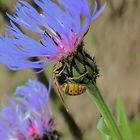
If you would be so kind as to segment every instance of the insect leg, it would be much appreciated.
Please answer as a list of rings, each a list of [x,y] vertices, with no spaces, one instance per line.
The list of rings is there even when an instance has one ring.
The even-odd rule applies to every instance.
[[[63,95],[64,94],[59,84],[56,80],[55,78],[55,83],[57,87],[58,93],[59,93],[58,96],[62,102],[67,111],[68,112],[69,112],[68,108],[64,100]]]
[[[66,79],[71,80],[76,80],[81,78],[87,74],[88,72],[89,71],[86,72],[83,74],[79,76],[75,77],[69,77]]]

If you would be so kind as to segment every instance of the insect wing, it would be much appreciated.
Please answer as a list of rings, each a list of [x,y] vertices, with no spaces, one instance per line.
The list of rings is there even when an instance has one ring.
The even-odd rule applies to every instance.
[[[61,87],[57,81],[55,77],[55,82],[58,92],[58,96],[62,102],[68,112],[68,109],[63,97],[64,93]]]

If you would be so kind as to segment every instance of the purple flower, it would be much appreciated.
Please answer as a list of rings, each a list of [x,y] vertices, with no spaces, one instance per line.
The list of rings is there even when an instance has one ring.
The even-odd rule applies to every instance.
[[[44,85],[39,82],[35,80],[29,80],[25,86],[19,87],[17,88],[16,93],[17,97],[15,98],[8,98],[9,100],[10,105],[9,106],[5,106],[4,105],[3,110],[0,114],[0,138],[3,140],[29,140],[42,139],[46,137],[48,139],[53,137],[57,140],[56,135],[57,137],[52,116],[52,114],[49,102],[49,98],[50,88],[46,89]]]
[[[41,12],[39,12],[35,9],[28,3],[24,1],[19,1],[16,6],[16,14],[13,16],[9,15],[11,22],[11,27],[7,27],[7,32],[8,36],[6,35],[0,38],[0,63],[7,65],[11,70],[17,70],[27,68],[46,68],[48,65],[45,64],[45,62],[52,62],[58,61],[66,57],[75,52],[77,47],[83,40],[83,38],[87,32],[92,22],[101,14],[104,9],[106,5],[105,3],[98,11],[96,0],[94,3],[94,10],[92,11],[89,5],[88,0],[57,0],[59,5],[50,0],[34,0],[35,4],[39,7]],[[36,40],[21,32],[15,24],[17,24],[37,34],[40,39]],[[33,62],[30,59],[35,57],[39,57],[40,59]],[[81,17],[84,19],[84,23],[82,22]],[[10,38],[9,36],[10,33]]]

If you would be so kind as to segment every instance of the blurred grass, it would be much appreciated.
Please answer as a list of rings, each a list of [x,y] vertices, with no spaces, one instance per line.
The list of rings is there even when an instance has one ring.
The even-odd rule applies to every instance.
[[[140,138],[140,119],[136,120],[135,120],[131,122],[131,130],[133,135],[133,139],[135,140],[139,140]]]

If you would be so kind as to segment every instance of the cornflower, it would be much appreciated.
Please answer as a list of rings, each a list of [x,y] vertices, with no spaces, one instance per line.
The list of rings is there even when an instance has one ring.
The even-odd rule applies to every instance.
[[[16,5],[16,13],[12,16],[8,14],[11,21],[11,26],[6,29],[6,34],[0,38],[0,63],[7,65],[10,69],[14,70],[18,70],[26,68],[39,68],[37,69],[44,68],[50,66],[44,62],[56,62],[60,61],[65,58],[77,51],[78,46],[83,42],[84,37],[88,31],[91,24],[102,12],[104,10],[106,3],[98,10],[98,6],[96,0],[94,3],[94,10],[92,11],[89,5],[88,0],[57,0],[57,4],[50,0],[34,0],[35,4],[40,8],[39,12],[31,6],[28,2],[24,1],[19,1]],[[35,32],[39,36],[39,40],[36,40],[23,33],[16,25],[20,25],[20,27],[23,27],[30,31]],[[32,59],[38,57],[41,59],[32,61]]]
[[[49,102],[50,86],[47,90],[44,85],[36,80],[29,80],[26,85],[17,88],[16,91],[16,97],[14,98],[8,98],[10,104],[9,106],[5,106],[4,105],[3,110],[0,114],[0,139],[5,140],[58,140],[58,135],[55,129],[54,125],[54,121],[52,117],[52,114]]]

